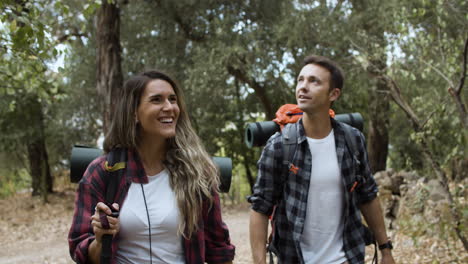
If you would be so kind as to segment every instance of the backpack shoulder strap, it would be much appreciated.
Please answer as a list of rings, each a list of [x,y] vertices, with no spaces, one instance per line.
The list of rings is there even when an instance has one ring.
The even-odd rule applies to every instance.
[[[353,128],[345,123],[339,122],[344,131],[345,135],[345,141],[352,153],[353,158],[357,165],[360,165],[359,154],[359,150],[357,144],[356,138],[353,131]]]
[[[283,160],[283,165],[285,165],[289,167],[291,163],[293,163],[297,146],[297,136],[298,138],[296,123],[292,123],[286,125],[281,133],[282,134],[282,138]]]
[[[124,171],[126,167],[127,157],[127,153],[126,149],[120,148],[116,148],[108,153],[107,158],[105,165],[105,169],[107,185],[106,196],[106,204],[110,207],[113,212],[114,218],[119,216],[118,212],[112,206],[115,197],[117,193],[117,188]],[[105,234],[102,238],[102,248],[100,262],[102,264],[109,264],[111,260],[112,256],[112,235]]]
[[[359,166],[360,164],[359,155],[359,151],[354,133],[352,130],[353,128],[350,126],[342,122],[339,122],[345,133],[345,141],[352,153],[352,155],[356,165]],[[378,263],[377,248],[377,244],[375,237],[369,228],[365,225],[364,226],[364,236],[365,246],[369,245],[374,244],[374,256],[372,262],[373,263],[377,264]],[[353,169],[356,170],[356,168]],[[364,180],[366,180],[365,177]]]
[[[106,204],[110,205],[114,202],[114,198],[117,192],[119,180],[122,176],[125,168],[126,168],[126,156],[127,154],[125,149],[120,148],[116,148],[109,152],[107,156],[107,159],[105,164],[107,184],[106,199]]]

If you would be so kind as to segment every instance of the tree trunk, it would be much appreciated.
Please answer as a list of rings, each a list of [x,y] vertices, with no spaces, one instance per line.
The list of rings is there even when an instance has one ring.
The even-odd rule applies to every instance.
[[[42,106],[37,95],[24,95],[20,109],[23,115],[23,122],[28,125],[33,133],[27,133],[22,140],[27,144],[27,156],[29,163],[29,168],[32,179],[32,196],[42,195],[43,201],[47,203],[47,195],[53,191],[53,179],[50,170],[45,141],[45,135],[44,116]],[[24,0],[15,0],[15,3],[22,6],[22,11],[27,13],[30,11],[25,5],[30,1]],[[25,23],[21,21],[17,23],[19,27],[24,27]],[[18,17],[23,14],[14,11]]]
[[[388,86],[384,80],[377,80],[377,84],[370,89],[369,116],[369,126],[367,144],[370,165],[372,173],[386,169],[386,163],[388,152],[389,134],[388,136],[389,116],[389,111],[390,109],[388,92],[389,90]],[[383,58],[375,64],[379,66],[379,70],[383,71],[385,67],[383,60],[386,58]]]
[[[235,81],[236,91],[236,103],[239,115],[237,116],[240,117],[236,120],[236,124],[238,128],[239,133],[240,143],[242,150],[240,153],[242,153],[243,164],[246,172],[246,177],[250,187],[251,192],[253,191],[253,187],[255,183],[254,176],[251,169],[250,169],[254,159],[251,150],[249,150],[243,142],[244,132],[241,128],[244,128],[246,124],[243,119],[244,114],[244,109],[241,104],[240,86],[239,84],[240,80],[236,79]]]
[[[369,126],[367,144],[370,166],[373,173],[386,169],[386,161],[388,153],[388,148],[389,138],[388,134],[389,118],[389,85],[383,80],[377,80],[377,83],[369,89],[370,98],[369,107]],[[378,11],[375,5],[370,4],[369,1],[357,0],[353,0],[352,3],[358,21],[362,28],[366,32],[367,38],[363,44],[367,53],[369,54],[371,65],[367,68],[367,72],[374,77],[385,72],[386,66],[386,59],[387,57],[385,52],[386,42],[384,35],[386,26],[378,21],[371,19],[373,15],[368,16],[360,14],[372,14]]]
[[[47,202],[47,194],[53,192],[53,182],[48,161],[48,155],[45,142],[44,120],[42,106],[36,96],[29,98],[26,104],[30,109],[27,122],[33,129],[36,132],[25,137],[25,142],[27,142],[27,146],[30,174],[32,178],[32,187],[33,189],[32,196],[42,195],[44,202]]]
[[[254,178],[251,169],[250,171],[250,166],[248,160],[246,158],[248,157],[244,157],[244,167],[246,171],[246,175],[250,188],[251,192],[253,191],[253,187],[255,183],[255,179]]]
[[[114,99],[118,97],[123,84],[123,79],[121,67],[120,27],[120,10],[116,3],[108,3],[108,1],[103,1],[97,15],[97,90],[99,94],[103,99],[104,104],[102,105],[103,115],[103,130],[105,135],[107,133],[114,110]]]

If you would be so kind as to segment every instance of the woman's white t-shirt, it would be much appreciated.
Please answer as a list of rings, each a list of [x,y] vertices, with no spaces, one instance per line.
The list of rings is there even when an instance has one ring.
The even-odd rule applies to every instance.
[[[148,176],[150,182],[143,185],[147,205],[151,224],[151,237],[152,263],[169,263],[173,264],[185,263],[184,258],[181,236],[177,234],[180,219],[176,199],[174,193],[169,184],[169,174],[166,169],[156,175],[152,176]],[[150,263],[150,249],[147,212],[145,206],[141,184],[137,183],[132,183],[130,187],[124,203],[120,211],[120,230],[118,237],[117,263],[121,264],[138,263]]]

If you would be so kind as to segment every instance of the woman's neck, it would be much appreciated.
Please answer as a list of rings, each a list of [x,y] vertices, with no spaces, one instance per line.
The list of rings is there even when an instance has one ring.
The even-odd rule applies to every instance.
[[[160,173],[164,168],[163,161],[165,160],[166,152],[166,140],[164,139],[162,140],[142,140],[137,148],[137,150],[145,170],[146,174],[151,176]]]

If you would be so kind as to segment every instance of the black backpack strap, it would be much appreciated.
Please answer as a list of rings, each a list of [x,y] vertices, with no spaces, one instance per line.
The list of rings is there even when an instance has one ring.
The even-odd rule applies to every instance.
[[[356,165],[353,169],[353,173],[356,173],[356,166],[360,166],[359,154],[359,150],[357,146],[356,138],[353,131],[352,132],[352,127],[344,123],[340,122],[341,126],[343,129],[345,133],[345,141],[352,153],[352,155]],[[374,244],[374,256],[372,262],[377,264],[378,262],[377,243],[374,236],[371,231],[366,225],[365,227],[364,240],[366,245],[369,245]],[[362,180],[366,180],[363,176]]]
[[[116,148],[108,153],[107,161],[106,162],[105,167],[107,175],[107,184],[106,199],[106,203],[109,207],[114,203],[114,199],[115,195],[116,195],[120,177],[122,177],[124,170],[126,166],[127,157],[126,159],[127,150],[120,148]]]
[[[283,160],[283,165],[287,166],[288,170],[289,168],[290,170],[291,166],[294,166],[294,162],[297,146],[298,135],[297,131],[297,127],[296,123],[291,123],[293,124],[288,124],[286,125],[281,133],[282,134],[282,138]],[[283,180],[286,181],[287,179],[287,173],[283,173],[285,177]]]
[[[285,182],[286,182],[289,174],[289,169],[294,166],[294,162],[297,145],[297,137],[298,137],[296,124],[290,123],[285,126],[281,132],[282,147],[283,155],[282,165],[288,168],[288,170],[282,170],[281,175],[281,186],[285,186]],[[275,221],[274,214],[276,210],[276,205],[271,216],[271,232],[269,236],[267,249],[269,256],[269,264],[274,264],[274,254],[271,243],[274,235],[275,229]]]
[[[126,167],[127,155],[126,149],[116,148],[108,153],[107,158],[105,165],[106,173],[107,184],[106,199],[106,205],[110,207],[112,211],[112,217],[118,217],[120,212],[113,207],[114,199],[117,193],[118,185]],[[112,235],[106,234],[102,238],[101,264],[108,264],[111,262],[112,252]]]
[[[345,135],[345,141],[352,153],[352,155],[356,165],[360,166],[359,154],[359,150],[357,146],[356,137],[354,136],[354,132],[352,131],[352,127],[344,123],[342,123],[340,122],[342,128],[343,128]]]

